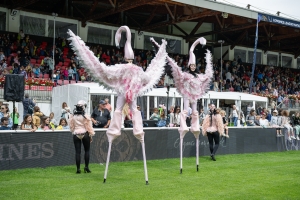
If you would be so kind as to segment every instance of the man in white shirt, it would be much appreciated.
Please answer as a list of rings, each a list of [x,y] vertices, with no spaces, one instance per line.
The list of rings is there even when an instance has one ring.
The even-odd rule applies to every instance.
[[[226,80],[228,80],[232,81],[232,77],[230,72],[229,71],[224,75],[226,76]]]
[[[4,58],[5,60],[5,54],[4,56],[3,51],[4,50],[0,49],[0,60],[1,62]]]
[[[191,124],[190,125],[191,120],[192,110],[190,106],[188,108],[186,122],[186,123],[189,128]]]

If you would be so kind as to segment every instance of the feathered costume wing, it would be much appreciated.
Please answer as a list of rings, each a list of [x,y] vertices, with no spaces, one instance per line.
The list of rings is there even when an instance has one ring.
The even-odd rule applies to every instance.
[[[205,94],[209,89],[212,77],[213,77],[212,59],[212,55],[208,49],[205,57],[206,61],[206,65],[205,74],[197,74],[197,77],[195,77],[191,74],[187,72],[183,72],[176,62],[168,56],[167,57],[168,65],[170,65],[172,69],[172,74],[174,82],[178,92],[183,96],[188,98],[193,101],[195,101],[205,95]],[[195,57],[192,53],[191,55],[191,50],[193,50],[197,43],[201,42],[206,39],[203,38],[199,38],[199,39],[195,41],[191,48],[190,52],[190,56],[195,58]],[[159,47],[160,46],[152,37],[151,40],[152,42]],[[190,64],[194,64],[196,63],[192,63]]]
[[[69,40],[71,41],[72,48],[76,53],[79,59],[81,64],[93,78],[96,81],[100,84],[109,89],[115,90],[118,94],[122,94],[126,97],[127,103],[132,101],[139,96],[143,95],[146,91],[152,88],[156,84],[157,84],[163,72],[163,66],[165,65],[167,53],[166,52],[166,46],[167,42],[163,39],[161,47],[149,65],[148,69],[144,72],[141,67],[130,63],[126,64],[118,64],[111,66],[107,66],[103,63],[100,63],[98,58],[94,56],[94,54],[85,44],[80,37],[75,35],[70,29],[68,32],[70,36]]]

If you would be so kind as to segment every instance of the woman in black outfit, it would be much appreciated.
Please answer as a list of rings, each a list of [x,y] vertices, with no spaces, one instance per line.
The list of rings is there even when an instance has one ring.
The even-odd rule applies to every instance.
[[[84,159],[85,157],[85,165],[84,172],[87,173],[91,173],[91,172],[88,166],[89,165],[90,149],[90,144],[92,141],[92,136],[95,134],[92,126],[92,122],[90,116],[86,114],[85,115],[86,102],[82,100],[80,100],[76,106],[76,108],[74,112],[74,115],[70,115],[70,119],[69,126],[70,124],[70,129],[73,135],[73,139],[74,143],[76,156],[75,155],[77,169],[76,173],[81,173],[80,167],[81,149],[81,144],[84,144],[83,145],[85,153]]]
[[[215,156],[217,150],[219,146],[220,136],[223,135],[224,131],[224,127],[221,115],[216,111],[215,106],[214,104],[211,104],[209,114],[207,115],[206,116],[203,122],[202,129],[202,133],[203,135],[208,137],[210,151],[211,155],[210,155],[212,160],[215,161],[216,161]]]

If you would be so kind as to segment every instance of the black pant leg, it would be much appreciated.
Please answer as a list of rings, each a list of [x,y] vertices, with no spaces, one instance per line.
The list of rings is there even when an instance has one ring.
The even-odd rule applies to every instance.
[[[216,151],[218,150],[220,138],[219,132],[215,132],[213,133],[212,134],[213,138],[215,143],[215,145],[213,149],[213,153],[211,154],[215,155]]]
[[[211,154],[213,153],[213,137],[212,133],[207,132],[208,142],[209,140],[209,146]]]
[[[83,147],[84,145],[85,155],[85,167],[88,167],[89,163],[90,153],[90,138],[88,133],[85,133],[85,135],[82,139]]]
[[[77,169],[80,169],[80,162],[81,146],[81,140],[75,135],[73,135],[73,140],[75,148],[75,157]]]

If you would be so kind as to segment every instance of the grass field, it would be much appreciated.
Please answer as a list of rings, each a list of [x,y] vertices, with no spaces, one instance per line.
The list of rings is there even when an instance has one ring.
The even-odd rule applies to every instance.
[[[183,174],[179,174],[179,159],[153,160],[147,162],[149,178],[149,185],[145,185],[143,167],[143,161],[115,163],[110,164],[107,180],[103,185],[103,178],[105,165],[94,164],[90,164],[91,174],[75,174],[75,164],[71,166],[28,169],[3,171],[0,171],[0,199],[4,200],[9,199],[73,199],[173,199],[217,199],[221,200],[226,199],[300,199],[300,151],[285,152],[250,154],[216,156],[217,162],[211,161],[209,157],[200,157],[200,170],[196,173],[195,158],[184,158],[183,163]]]

